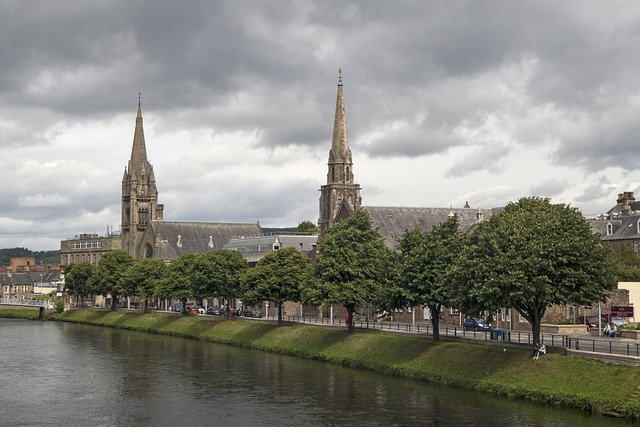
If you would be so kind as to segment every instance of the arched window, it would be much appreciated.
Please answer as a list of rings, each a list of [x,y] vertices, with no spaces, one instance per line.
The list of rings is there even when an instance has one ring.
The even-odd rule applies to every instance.
[[[148,242],[145,247],[145,257],[148,258],[152,258],[153,256],[153,248]]]
[[[612,223],[608,223],[607,226],[607,235],[610,236],[613,234],[613,225]]]

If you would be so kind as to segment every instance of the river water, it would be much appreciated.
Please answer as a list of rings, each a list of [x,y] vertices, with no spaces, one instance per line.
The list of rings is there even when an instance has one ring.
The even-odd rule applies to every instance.
[[[0,319],[0,426],[233,426],[496,426],[577,426],[630,425],[627,421],[587,415],[581,412],[493,396],[285,356],[180,338],[66,323]]]

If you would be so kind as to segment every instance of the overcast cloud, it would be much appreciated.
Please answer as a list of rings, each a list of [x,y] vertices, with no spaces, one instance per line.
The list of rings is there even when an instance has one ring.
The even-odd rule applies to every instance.
[[[342,66],[349,135],[356,181],[361,185],[364,205],[454,207],[492,208],[529,195],[551,197],[554,202],[572,204],[586,214],[607,212],[621,191],[640,191],[640,173],[634,168],[640,161],[640,3],[633,1],[303,1],[124,1],[6,1],[0,2],[0,247],[27,247],[34,250],[59,249],[59,241],[87,231],[104,234],[109,226],[119,230],[122,175],[130,155],[138,96],[141,91],[147,148],[167,220],[258,221],[264,226],[294,226],[305,220],[317,221],[319,189],[326,181],[326,164],[331,141],[338,69]]]

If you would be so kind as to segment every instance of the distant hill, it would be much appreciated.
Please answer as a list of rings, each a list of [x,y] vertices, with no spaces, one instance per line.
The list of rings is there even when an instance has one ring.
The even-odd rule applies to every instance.
[[[28,249],[16,247],[18,248],[0,249],[0,266],[6,266],[10,265],[10,258],[15,257],[35,257],[37,265],[45,265],[60,264],[60,259],[59,250],[43,251],[32,251]]]

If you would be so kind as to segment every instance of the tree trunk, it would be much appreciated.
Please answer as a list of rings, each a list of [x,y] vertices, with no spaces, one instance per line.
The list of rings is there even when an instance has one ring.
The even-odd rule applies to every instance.
[[[353,322],[353,316],[355,305],[354,303],[350,304],[344,305],[347,310],[347,322],[348,332],[351,333],[354,331]]]
[[[541,317],[537,311],[536,309],[532,314],[532,320],[531,322],[533,338],[534,345],[541,342],[540,332],[541,326]]]
[[[277,301],[278,313],[278,325],[282,325],[283,319],[282,307],[283,305],[282,301]]]
[[[439,307],[435,306],[428,306],[428,307],[431,312],[431,322],[433,330],[433,340],[439,340]]]

